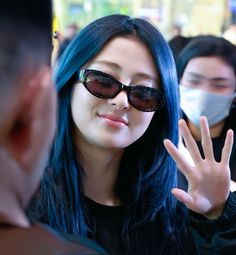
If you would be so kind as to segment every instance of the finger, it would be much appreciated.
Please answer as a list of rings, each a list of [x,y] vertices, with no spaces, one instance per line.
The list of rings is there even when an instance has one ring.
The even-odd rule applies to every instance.
[[[182,202],[187,208],[192,208],[193,203],[193,199],[192,198],[188,193],[183,190],[176,188],[175,188],[171,190],[172,193],[178,201]]]
[[[183,137],[186,147],[191,155],[192,158],[195,164],[199,163],[202,159],[202,158],[197,145],[193,137],[192,136],[190,131],[186,123],[182,118],[179,122],[179,127],[181,134]]]
[[[186,177],[188,179],[189,176],[192,168],[191,166],[181,153],[180,153],[176,147],[170,140],[166,139],[164,141],[164,145],[168,152],[175,161],[179,169]]]
[[[211,160],[215,160],[212,145],[212,140],[210,134],[207,118],[205,116],[201,116],[200,119],[201,138],[201,142],[205,158]]]
[[[228,165],[229,163],[232,150],[233,142],[234,138],[234,134],[232,130],[228,130],[227,133],[223,149],[222,148],[221,161],[222,163]]]

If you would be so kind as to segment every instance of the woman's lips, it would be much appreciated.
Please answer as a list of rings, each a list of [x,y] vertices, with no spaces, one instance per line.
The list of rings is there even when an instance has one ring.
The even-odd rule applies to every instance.
[[[114,114],[98,114],[99,117],[105,119],[114,123],[116,123],[123,126],[126,125],[124,126],[128,126],[128,122],[123,118]]]

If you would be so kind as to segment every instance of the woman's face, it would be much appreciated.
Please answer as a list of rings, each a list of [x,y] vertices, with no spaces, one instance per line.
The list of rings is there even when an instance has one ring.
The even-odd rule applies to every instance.
[[[216,57],[212,56],[213,57],[199,57],[191,59],[187,64],[180,82],[182,86],[201,89],[209,92],[221,94],[226,95],[232,94],[235,90],[236,82],[235,76],[233,68],[222,59],[220,57]]]
[[[110,99],[105,99],[97,98],[88,91],[82,83],[77,83],[74,88],[72,95],[71,107],[72,111],[72,116],[75,126],[75,141],[77,145],[84,143],[108,149],[117,149],[124,148],[131,144],[141,137],[148,127],[155,112],[142,112],[133,107],[128,101],[127,95],[125,91],[121,91],[118,95]],[[110,75],[125,85],[132,86],[141,85],[154,88],[158,88],[158,75],[151,55],[145,46],[140,42],[132,38],[117,37],[111,40],[98,55],[83,67],[83,69],[91,69],[101,71]]]

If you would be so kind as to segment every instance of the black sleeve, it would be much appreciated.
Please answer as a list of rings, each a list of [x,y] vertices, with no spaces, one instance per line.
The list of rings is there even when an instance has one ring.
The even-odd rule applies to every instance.
[[[204,255],[236,255],[236,193],[231,192],[227,201],[224,209],[221,216],[215,220],[208,220],[203,216],[190,211],[189,212],[190,226],[190,230],[192,233],[193,238],[199,254]]]

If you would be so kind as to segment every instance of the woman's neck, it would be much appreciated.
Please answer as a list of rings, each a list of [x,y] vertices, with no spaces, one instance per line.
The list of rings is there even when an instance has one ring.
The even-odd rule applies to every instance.
[[[219,137],[222,131],[224,126],[225,120],[224,120],[219,123],[211,127],[210,128],[210,132],[211,138],[215,138]],[[191,133],[193,137],[196,141],[200,141],[201,139],[201,132],[200,128],[195,125],[190,121],[189,122],[189,119],[187,123]]]
[[[85,173],[83,180],[84,192],[86,196],[95,201],[102,204],[114,206],[115,205],[120,205],[120,201],[117,195],[116,190],[116,186],[120,163],[123,154],[123,150],[116,150],[99,148],[94,146],[80,146],[80,160],[82,157],[82,163]]]

